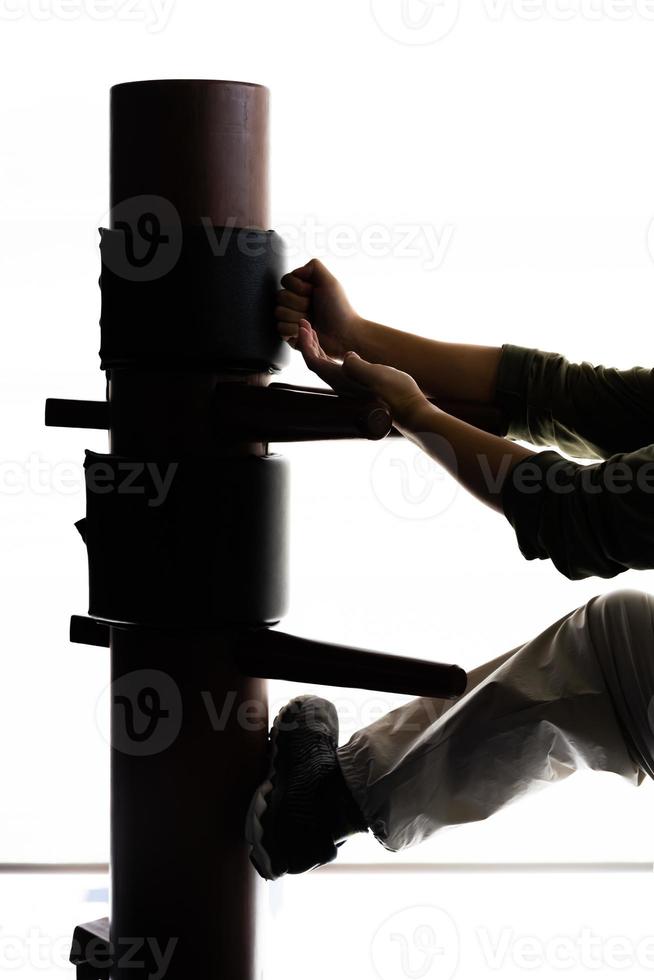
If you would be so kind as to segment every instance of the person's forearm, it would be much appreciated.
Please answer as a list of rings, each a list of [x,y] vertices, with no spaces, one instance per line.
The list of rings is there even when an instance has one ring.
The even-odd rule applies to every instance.
[[[526,449],[511,441],[481,430],[425,402],[402,424],[396,423],[396,427],[431,457],[440,464],[463,486],[479,500],[502,513],[501,491],[505,481],[515,464],[533,454],[533,450]]]
[[[388,364],[411,375],[426,394],[438,401],[472,402],[489,405],[493,403],[502,348],[441,342],[408,333],[371,321],[362,319],[357,325],[351,340],[357,353],[365,359],[374,363]]]

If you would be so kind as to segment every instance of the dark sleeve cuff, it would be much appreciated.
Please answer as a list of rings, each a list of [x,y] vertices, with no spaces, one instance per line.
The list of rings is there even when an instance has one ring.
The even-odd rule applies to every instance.
[[[608,460],[590,465],[581,465],[550,449],[529,455],[513,466],[504,480],[501,492],[501,501],[505,516],[514,529],[520,551],[527,560],[549,558],[557,569],[571,581],[592,576],[612,578],[628,569],[651,569],[654,565],[654,530],[651,517],[653,446],[630,454],[616,454]]]
[[[544,527],[543,512],[546,498],[551,489],[548,485],[547,472],[556,466],[569,478],[576,465],[552,450],[545,450],[526,457],[514,466],[508,474],[504,482],[501,493],[501,500],[504,513],[515,532],[521,553],[528,560],[552,557],[543,536]]]
[[[511,344],[504,344],[501,349],[502,353],[499,365],[494,401],[500,412],[501,435],[510,438],[525,438],[528,427],[528,398],[530,369],[534,358],[538,353],[538,349],[523,347]]]

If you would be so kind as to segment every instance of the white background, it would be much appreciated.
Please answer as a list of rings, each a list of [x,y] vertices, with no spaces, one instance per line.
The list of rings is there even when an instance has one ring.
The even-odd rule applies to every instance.
[[[83,448],[106,449],[104,434],[43,428],[45,397],[103,398],[103,378],[98,369],[99,311],[97,233],[108,199],[108,89],[113,82],[160,77],[231,78],[264,83],[272,89],[272,225],[289,239],[298,263],[318,254],[343,281],[355,306],[364,316],[441,339],[493,344],[512,342],[622,367],[651,363],[654,269],[649,240],[654,209],[654,127],[652,121],[654,5],[643,0],[477,0],[465,4],[411,0],[249,1],[168,0],[162,8],[146,0],[0,0],[0,203],[2,463],[1,487],[0,861],[103,861],[107,859],[107,748],[98,730],[96,705],[107,680],[107,652],[67,643],[68,616],[86,611],[86,554],[72,525],[83,513],[80,466]],[[652,588],[653,573],[630,573],[615,581],[568,582],[548,563],[525,563],[505,518],[483,508],[397,440],[392,443],[282,447],[293,464],[292,606],[283,628],[326,639],[473,666],[519,643],[600,591],[621,587]],[[488,823],[445,833],[402,857],[408,861],[651,861],[652,786],[633,789],[610,775],[581,776],[511,808]],[[597,878],[581,877],[564,919],[552,878],[529,875],[479,885],[490,898],[472,911],[439,888],[432,898],[464,930],[480,926],[494,895],[503,894],[503,921],[529,935],[576,934],[597,894]],[[609,880],[602,895],[634,942],[653,927],[635,916],[651,896],[651,877]],[[368,895],[383,903],[377,926],[426,892],[411,876],[370,879]],[[331,690],[343,717],[343,738],[399,699]],[[340,903],[346,922],[353,914],[335,876],[323,893],[312,883],[292,882],[278,935],[293,927],[294,901]],[[373,840],[349,844],[348,861],[389,860]],[[0,894],[0,927],[17,895],[6,878]],[[356,976],[385,976],[374,955],[358,963]],[[283,380],[312,383],[296,358]],[[304,978],[312,941],[308,949],[285,974]],[[298,688],[272,687],[273,710]],[[40,913],[27,903],[23,927],[40,922]],[[271,959],[266,977],[281,975],[282,953]],[[30,901],[50,893],[34,882]],[[577,963],[568,976],[594,972]],[[474,976],[493,968],[475,961]],[[549,962],[536,976],[560,970]]]

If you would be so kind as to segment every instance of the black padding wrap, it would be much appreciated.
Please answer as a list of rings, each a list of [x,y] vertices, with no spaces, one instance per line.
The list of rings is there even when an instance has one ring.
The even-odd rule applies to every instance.
[[[88,549],[91,617],[115,623],[150,626],[183,626],[258,625],[278,621],[287,609],[287,546],[288,464],[281,456],[239,456],[209,459],[192,458],[176,461],[144,461],[87,452],[85,462],[87,514],[83,534]]]
[[[287,363],[289,351],[276,330],[274,307],[284,264],[282,239],[273,231],[187,226],[174,228],[143,226],[137,234],[131,226],[115,230],[101,229],[101,368],[136,366],[150,369],[188,367],[244,371],[279,370]]]

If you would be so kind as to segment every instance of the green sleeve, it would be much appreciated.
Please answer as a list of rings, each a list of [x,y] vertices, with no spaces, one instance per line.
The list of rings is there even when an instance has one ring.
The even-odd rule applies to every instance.
[[[558,570],[570,580],[593,576],[611,578],[628,569],[654,569],[654,444],[636,452],[617,454],[602,462],[584,465],[566,459],[553,450],[537,453],[515,464],[505,480],[502,491],[504,513],[515,530],[520,550],[526,559],[550,559]]]
[[[654,442],[654,369],[636,367],[626,370],[593,365],[588,362],[572,363],[559,354],[507,344],[502,347],[495,400],[503,419],[503,434],[509,438],[522,440],[538,447],[556,447],[570,456],[586,459],[604,459],[619,452],[630,452]]]

